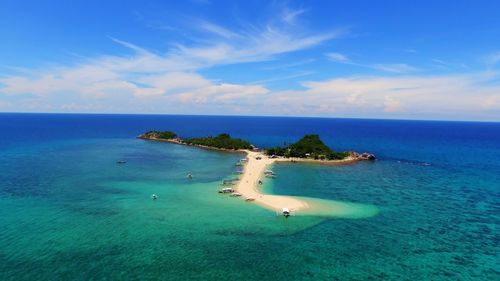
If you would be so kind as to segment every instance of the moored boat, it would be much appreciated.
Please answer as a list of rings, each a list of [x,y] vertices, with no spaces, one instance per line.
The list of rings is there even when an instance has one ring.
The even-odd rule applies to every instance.
[[[225,187],[227,188],[222,188],[222,189],[217,192],[219,193],[233,193],[234,191],[234,189],[229,187]]]

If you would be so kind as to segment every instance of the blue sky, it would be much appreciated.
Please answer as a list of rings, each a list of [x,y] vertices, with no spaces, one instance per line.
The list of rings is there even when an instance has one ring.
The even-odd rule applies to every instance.
[[[0,7],[0,112],[75,112],[308,116],[413,119],[474,120],[500,121],[500,19],[500,3],[496,1],[306,1],[215,1],[211,0],[181,1],[18,1],[2,0]]]

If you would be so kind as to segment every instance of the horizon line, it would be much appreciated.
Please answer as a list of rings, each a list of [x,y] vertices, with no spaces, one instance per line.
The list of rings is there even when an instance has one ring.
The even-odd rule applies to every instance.
[[[134,116],[138,115],[161,116],[189,116],[212,117],[252,117],[275,118],[299,118],[322,119],[342,119],[357,120],[390,121],[409,121],[432,122],[450,122],[473,123],[500,123],[500,120],[457,120],[435,119],[427,119],[383,118],[357,117],[345,117],[323,116],[301,116],[279,115],[252,115],[210,114],[188,114],[180,113],[176,114],[172,113],[120,113],[98,112],[11,112],[8,111],[4,112],[0,112],[0,114],[33,114],[56,115],[127,115]]]

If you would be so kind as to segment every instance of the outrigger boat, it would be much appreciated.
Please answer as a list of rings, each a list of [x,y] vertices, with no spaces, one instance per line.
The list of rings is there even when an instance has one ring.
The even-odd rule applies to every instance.
[[[219,185],[224,186],[233,186],[237,184],[231,181],[232,182],[227,182],[225,181]]]
[[[227,188],[222,188],[222,189],[217,192],[219,193],[233,193],[234,191],[234,189],[229,187],[225,187]]]
[[[282,213],[285,218],[286,218],[290,216],[290,212],[289,208],[282,208]]]
[[[223,180],[223,184],[228,183],[233,183],[240,180],[238,179],[240,178],[235,178],[231,179]]]

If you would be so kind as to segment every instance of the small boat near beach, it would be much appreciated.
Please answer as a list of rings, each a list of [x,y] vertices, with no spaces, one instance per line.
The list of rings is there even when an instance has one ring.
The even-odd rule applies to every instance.
[[[285,218],[288,218],[290,216],[290,212],[289,208],[285,208],[287,207],[283,208],[282,209],[282,213]]]
[[[226,181],[223,182],[219,185],[224,186],[233,186],[237,184],[234,182],[224,182]]]
[[[235,190],[233,188],[227,187],[226,188],[222,188],[222,189],[217,192],[219,193],[233,193]]]
[[[250,197],[245,199],[246,202],[250,202],[255,201],[255,198]]]
[[[233,192],[230,196],[233,197],[238,197],[242,196],[242,194],[237,192]]]
[[[119,160],[115,163],[120,164],[124,164],[128,162],[124,160],[123,160]]]
[[[276,178],[276,175],[272,174],[266,174],[265,177],[268,178]]]
[[[233,183],[239,181],[239,178],[233,178],[231,179],[223,180],[223,184],[229,183]]]

